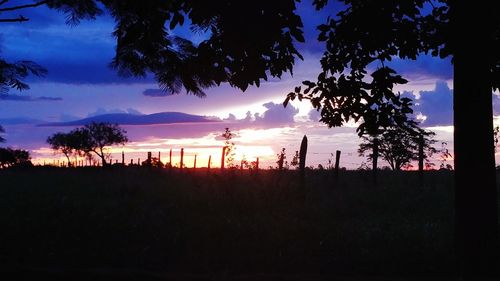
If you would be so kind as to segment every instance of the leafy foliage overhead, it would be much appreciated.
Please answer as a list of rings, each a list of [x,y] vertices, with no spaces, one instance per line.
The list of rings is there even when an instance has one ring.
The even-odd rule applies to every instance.
[[[325,43],[326,50],[321,60],[322,71],[318,76],[316,82],[304,81],[305,88],[299,87],[289,94],[285,103],[294,98],[309,99],[314,107],[321,111],[321,120],[330,126],[339,126],[351,120],[364,119],[358,133],[370,133],[371,127],[392,125],[384,121],[397,121],[391,117],[396,112],[407,114],[409,102],[395,93],[391,94],[392,86],[407,83],[388,64],[393,58],[414,59],[421,54],[429,54],[443,58],[454,54],[458,45],[465,43],[457,41],[460,36],[451,32],[457,29],[449,22],[452,12],[450,0],[414,0],[404,1],[390,0],[381,2],[376,0],[341,0],[342,10],[318,27],[319,33],[318,40]],[[491,76],[486,78],[493,89],[498,89],[500,85],[500,19],[492,14],[479,20],[488,21],[488,29],[477,32],[487,39],[480,41],[486,43],[483,49],[488,55]],[[316,0],[312,3],[319,9],[323,9],[329,0]],[[374,80],[371,85],[366,82],[368,70]],[[374,90],[375,85],[384,86],[386,90],[378,91]]]
[[[209,1],[153,0],[146,1],[126,0],[48,0],[38,2],[30,6],[45,5],[65,13],[69,24],[76,24],[83,19],[93,19],[106,11],[115,19],[116,25],[113,34],[117,39],[116,54],[111,65],[124,75],[144,76],[150,73],[154,75],[163,90],[177,94],[184,88],[187,92],[199,96],[205,96],[203,89],[226,82],[245,91],[249,85],[260,85],[261,80],[267,80],[269,75],[273,77],[281,77],[284,72],[291,72],[296,58],[302,58],[294,45],[295,41],[304,42],[301,19],[296,13],[296,0],[267,1],[263,0],[248,1],[226,0]],[[187,26],[194,33],[205,39],[199,43],[194,43],[190,40],[176,35],[173,30],[180,26]],[[9,10],[0,4],[0,12]],[[10,10],[13,14],[18,9]],[[20,21],[29,20],[23,17]]]
[[[0,94],[4,94],[11,88],[15,89],[20,91],[29,89],[29,85],[23,81],[27,76],[31,74],[37,76],[44,76],[47,72],[44,68],[34,62],[28,61],[9,62],[1,58],[0,59]]]

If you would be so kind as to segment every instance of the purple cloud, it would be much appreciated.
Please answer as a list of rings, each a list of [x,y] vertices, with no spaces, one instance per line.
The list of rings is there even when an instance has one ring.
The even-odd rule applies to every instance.
[[[142,94],[145,96],[152,97],[165,97],[172,96],[172,93],[168,92],[164,90],[158,89],[145,89]]]
[[[321,115],[320,111],[319,111],[315,109],[311,109],[308,114],[309,120],[316,122],[317,122],[321,119]]]
[[[262,105],[268,109],[261,116],[257,114],[255,116],[255,123],[261,124],[274,125],[280,124],[281,125],[293,124],[295,121],[293,117],[299,113],[298,109],[292,106],[283,107],[283,104],[277,104],[270,102]]]
[[[43,96],[39,97],[35,97],[24,95],[1,94],[0,94],[0,100],[16,101],[25,102],[45,101],[59,101],[64,100],[60,97],[49,97]]]
[[[428,118],[422,122],[423,126],[444,126],[453,125],[453,99],[452,90],[450,89],[445,81],[437,81],[434,90],[430,91],[420,91],[420,99],[415,100],[414,110],[416,114],[420,113]]]
[[[107,114],[124,114],[139,115],[143,115],[143,113],[135,109],[131,108],[127,108],[126,110],[118,109],[107,109],[99,107],[95,112],[88,113],[87,117],[92,117]]]

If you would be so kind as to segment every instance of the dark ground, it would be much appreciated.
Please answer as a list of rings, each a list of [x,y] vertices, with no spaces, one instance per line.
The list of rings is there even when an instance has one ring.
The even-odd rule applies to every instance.
[[[246,171],[208,172],[204,170],[182,172],[133,168],[85,168],[71,169],[39,167],[28,170],[0,170],[0,274],[10,280],[107,280],[392,280],[453,279],[455,275],[453,245],[453,204],[452,171],[426,172],[424,186],[419,186],[416,173],[380,171],[378,186],[371,185],[371,174],[366,171],[342,171],[338,180],[334,180],[331,171],[308,171],[305,189],[300,188],[298,176],[294,171],[261,171],[257,173]]]

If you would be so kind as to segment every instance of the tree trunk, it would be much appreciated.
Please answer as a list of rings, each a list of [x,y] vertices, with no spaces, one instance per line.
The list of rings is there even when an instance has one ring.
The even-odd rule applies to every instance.
[[[101,158],[102,162],[102,165],[103,167],[107,165],[107,163],[105,159],[105,155],[103,151],[103,149],[104,148],[100,147],[100,154],[97,155]]]
[[[471,15],[480,15],[488,19],[488,9],[495,10],[484,3],[473,5],[465,1],[454,1],[451,7],[451,18],[454,40],[454,131],[455,175],[455,229],[458,265],[462,275],[467,279],[477,279],[493,275],[497,261],[495,255],[498,244],[498,229],[497,198],[493,134],[492,101],[492,92],[489,77],[489,55],[492,44],[483,34],[489,27],[484,19],[478,21],[471,19]]]

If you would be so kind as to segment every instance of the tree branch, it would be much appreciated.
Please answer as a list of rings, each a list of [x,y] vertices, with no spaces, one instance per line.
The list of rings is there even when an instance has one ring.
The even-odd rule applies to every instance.
[[[29,21],[29,19],[22,16],[17,17],[19,18],[7,19],[0,19],[0,22],[24,22]]]
[[[20,5],[11,7],[4,8],[0,8],[0,12],[11,11],[28,8],[37,7],[42,5],[47,4],[47,1],[41,1],[31,4]],[[2,0],[4,1],[0,2],[0,5],[8,1]]]

